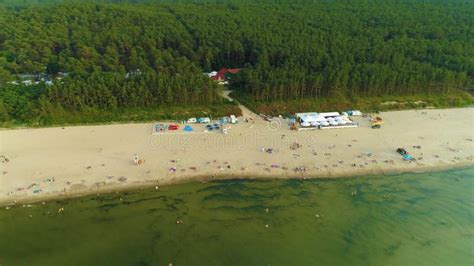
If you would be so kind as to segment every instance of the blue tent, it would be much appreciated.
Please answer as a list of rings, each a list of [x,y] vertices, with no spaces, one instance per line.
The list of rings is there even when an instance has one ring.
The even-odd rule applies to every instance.
[[[193,129],[190,125],[186,125],[183,129],[185,131],[189,132],[193,131]]]

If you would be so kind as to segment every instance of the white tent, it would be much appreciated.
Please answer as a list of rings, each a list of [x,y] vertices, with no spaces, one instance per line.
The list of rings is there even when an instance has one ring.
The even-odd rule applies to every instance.
[[[324,117],[325,116],[319,115],[317,119],[316,120],[316,121],[322,123],[320,122],[326,121],[328,120]]]
[[[312,112],[314,113],[298,113],[297,112],[296,117],[300,119],[301,123],[305,122],[309,123],[313,122],[317,122],[318,120],[318,113]]]
[[[335,117],[340,116],[339,112],[328,112],[326,113],[319,113],[320,116],[327,117]]]

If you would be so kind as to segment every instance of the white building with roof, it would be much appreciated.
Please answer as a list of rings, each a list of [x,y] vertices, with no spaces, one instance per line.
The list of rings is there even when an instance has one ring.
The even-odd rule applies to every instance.
[[[295,113],[296,119],[300,126],[299,130],[320,129],[336,128],[340,128],[357,127],[357,123],[356,123],[351,120],[346,116],[342,116],[337,112],[327,112],[323,113],[309,112],[307,113]]]

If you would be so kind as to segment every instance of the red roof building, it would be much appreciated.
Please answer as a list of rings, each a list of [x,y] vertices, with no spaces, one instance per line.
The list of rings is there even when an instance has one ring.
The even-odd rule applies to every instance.
[[[212,80],[219,81],[223,81],[227,80],[226,74],[230,74],[233,75],[239,73],[241,69],[238,68],[232,69],[223,68],[219,70],[216,75],[211,77]]]

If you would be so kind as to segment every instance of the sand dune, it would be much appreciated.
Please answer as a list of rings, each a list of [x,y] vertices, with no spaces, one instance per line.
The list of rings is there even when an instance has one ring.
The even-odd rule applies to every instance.
[[[151,135],[152,123],[33,129],[0,130],[0,154],[6,156],[10,161],[1,163],[0,188],[0,202],[8,204],[14,201],[39,200],[43,198],[94,193],[107,190],[122,189],[135,186],[171,184],[191,179],[202,181],[220,177],[254,178],[311,177],[331,177],[407,171],[424,171],[431,169],[473,164],[474,142],[473,120],[474,108],[429,110],[387,112],[380,114],[386,122],[382,129],[370,129],[367,118],[359,118],[360,127],[351,129],[337,129],[300,132],[290,131],[284,120],[264,121],[245,109],[239,124],[233,125],[228,134],[216,133],[203,133],[203,126],[195,126],[194,133]],[[394,150],[399,147],[405,147],[418,160],[406,163]],[[133,165],[132,156],[136,153],[146,162],[142,165]],[[290,149],[295,143],[301,144],[300,148]],[[261,149],[274,149],[271,154]],[[252,118],[247,124],[244,118]]]

